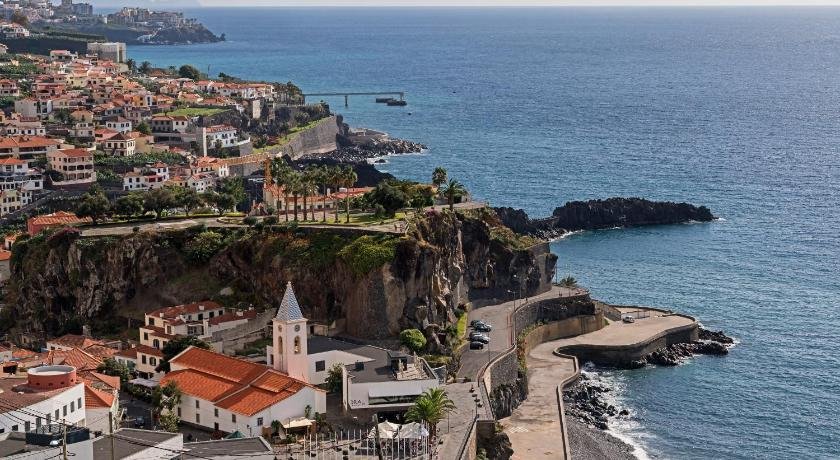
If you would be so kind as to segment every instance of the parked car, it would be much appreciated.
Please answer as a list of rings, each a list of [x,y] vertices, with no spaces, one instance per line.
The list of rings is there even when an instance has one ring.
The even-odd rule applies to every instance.
[[[625,323],[634,323],[635,321],[634,317],[630,315],[626,315],[622,317],[622,321]]]
[[[485,334],[478,332],[474,332],[476,331],[470,333],[469,337],[470,341],[477,341],[485,344],[489,344],[490,342],[490,338]]]
[[[145,425],[145,421],[143,417],[141,416],[139,416],[135,418],[134,423],[135,428],[143,428]]]
[[[468,347],[472,350],[480,350],[484,348],[484,343],[483,343],[479,341],[471,341]]]
[[[492,330],[492,326],[488,325],[490,324],[485,323],[481,322],[483,323],[478,323],[472,328],[476,331],[481,332],[489,332]]]

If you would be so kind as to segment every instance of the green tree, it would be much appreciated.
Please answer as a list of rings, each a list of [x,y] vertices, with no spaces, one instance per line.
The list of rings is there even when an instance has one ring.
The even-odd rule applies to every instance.
[[[203,201],[200,195],[196,191],[195,189],[187,187],[179,187],[174,189],[176,198],[176,204],[185,210],[187,216],[189,216],[192,211],[202,205]]]
[[[400,342],[405,346],[414,352],[420,352],[426,345],[427,341],[423,333],[417,329],[407,329],[400,332]]]
[[[560,285],[563,287],[569,288],[573,288],[578,286],[577,280],[573,277],[570,275],[565,277],[560,281]]]
[[[133,59],[128,59],[126,62],[126,64],[128,68],[131,72],[134,72],[136,69],[136,61]]]
[[[180,404],[182,396],[182,392],[175,382],[171,381],[163,386],[155,387],[152,393],[152,404],[153,414],[159,421],[162,427],[167,431],[176,432],[178,428],[179,418],[173,413],[175,408]]]
[[[203,196],[205,202],[211,204],[216,207],[217,211],[220,216],[235,206],[237,202],[234,196],[228,193],[206,192]]]
[[[97,368],[97,372],[99,372],[106,375],[119,377],[121,382],[124,383],[130,379],[131,375],[130,371],[128,367],[112,358],[106,358]]]
[[[335,363],[329,368],[327,377],[325,382],[327,387],[328,392],[333,393],[339,393],[342,391],[343,383],[343,366],[339,363]]]
[[[138,69],[141,73],[146,74],[150,72],[152,68],[151,62],[147,61],[143,61]]]
[[[144,210],[154,212],[157,220],[159,219],[164,211],[177,206],[177,201],[176,196],[172,188],[168,187],[163,187],[150,190],[144,194]]]
[[[293,170],[288,173],[288,175],[285,180],[285,187],[292,196],[293,198],[293,220],[298,222],[298,200],[303,188],[300,173]]]
[[[191,346],[198,348],[209,350],[211,348],[208,343],[194,336],[181,336],[167,342],[161,351],[163,355],[163,357],[159,365],[157,366],[156,371],[161,372],[169,372],[170,368],[169,361],[177,355]]]
[[[114,210],[118,215],[130,218],[142,213],[144,209],[144,198],[142,194],[138,193],[131,193],[117,199],[115,205]]]
[[[90,217],[95,225],[109,212],[111,207],[108,199],[98,185],[93,185],[90,190],[83,198],[76,211],[76,215],[79,217]]]
[[[375,207],[378,205],[382,207],[386,217],[393,217],[398,210],[404,208],[409,204],[406,196],[404,192],[390,181],[384,181],[376,185],[373,191],[369,192],[366,199]]]
[[[185,245],[184,250],[189,258],[195,262],[202,263],[209,261],[212,256],[219,252],[224,246],[223,236],[219,233],[207,230],[197,235]]]
[[[193,80],[200,80],[202,77],[201,72],[195,67],[191,65],[182,65],[178,70],[178,75],[183,78],[187,78]]]
[[[230,195],[234,200],[236,205],[242,203],[246,197],[244,182],[244,178],[240,176],[226,177],[222,180],[219,186],[221,193]]]
[[[432,184],[438,187],[447,182],[447,170],[441,166],[435,168],[432,175]]]
[[[317,186],[319,179],[319,172],[316,167],[310,166],[305,169],[301,175],[301,189],[303,196],[303,219],[304,221],[308,220],[307,213],[310,212],[307,201],[310,195],[314,201],[314,196],[317,191]],[[316,220],[315,215],[315,204],[312,202],[311,211],[312,221]]]
[[[149,125],[144,121],[138,124],[135,129],[142,134],[147,135],[151,135],[151,129]]]
[[[445,418],[447,414],[455,409],[455,404],[448,396],[446,392],[443,388],[438,387],[428,389],[416,399],[414,405],[409,408],[405,415],[406,420],[412,422],[425,423],[429,428],[430,438],[435,440],[437,431],[437,424]]]
[[[283,158],[280,157],[273,159],[269,167],[273,184],[284,189],[285,222],[289,222],[288,203],[288,192],[287,181],[291,174],[294,172],[288,163]]]
[[[334,192],[341,186],[342,180],[342,170],[341,166],[337,165],[328,169],[327,179],[330,186]],[[334,222],[337,223],[339,222],[339,204],[335,199],[333,204],[334,208]]]
[[[358,180],[358,176],[353,167],[348,165],[349,166],[344,167],[341,174],[342,182],[343,186],[349,190],[345,197],[345,201],[346,223],[350,223],[350,196],[349,189],[353,188]]]
[[[65,125],[69,125],[73,123],[73,118],[69,109],[60,109],[52,112],[52,118],[59,123]]]
[[[440,192],[444,196],[446,197],[450,211],[454,210],[454,205],[456,197],[461,197],[467,193],[466,189],[461,183],[454,179],[450,179],[448,183],[444,185]]]

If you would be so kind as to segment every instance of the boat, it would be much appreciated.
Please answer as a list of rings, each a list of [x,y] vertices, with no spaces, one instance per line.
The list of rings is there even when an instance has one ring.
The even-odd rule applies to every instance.
[[[403,100],[398,100],[392,99],[386,103],[389,106],[405,106],[407,105],[407,101]]]
[[[383,97],[379,97],[381,98],[376,98],[375,101],[377,103],[389,103],[389,102],[394,100],[393,98]]]

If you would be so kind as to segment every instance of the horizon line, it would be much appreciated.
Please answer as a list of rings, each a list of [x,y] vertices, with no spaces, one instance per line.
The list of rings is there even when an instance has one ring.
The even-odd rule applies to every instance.
[[[799,3],[782,2],[769,4],[743,3],[708,4],[704,3],[648,3],[628,4],[624,3],[584,4],[551,4],[529,3],[521,4],[505,3],[486,5],[478,5],[470,3],[449,3],[445,4],[435,3],[424,3],[410,4],[388,3],[382,4],[360,3],[351,4],[345,3],[326,3],[315,4],[311,2],[299,3],[292,2],[281,5],[253,4],[225,5],[209,5],[187,6],[186,9],[196,8],[235,9],[262,8],[372,8],[433,8],[450,9],[455,8],[486,9],[503,8],[508,9],[541,8],[559,9],[564,8],[584,8],[589,9],[612,8],[643,9],[670,8],[702,8],[719,9],[742,8],[835,8],[840,7],[840,3],[828,3],[812,2],[803,4]]]

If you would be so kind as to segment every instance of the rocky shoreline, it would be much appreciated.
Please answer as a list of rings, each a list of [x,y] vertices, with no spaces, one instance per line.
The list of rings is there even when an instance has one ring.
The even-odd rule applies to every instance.
[[[381,141],[373,141],[368,144],[353,145],[343,146],[336,150],[328,153],[322,154],[308,155],[304,157],[307,159],[322,159],[327,158],[335,160],[342,163],[352,163],[365,162],[371,159],[395,155],[415,153],[419,153],[426,149],[426,145],[402,139],[389,139]],[[381,160],[382,164],[386,160]]]
[[[574,457],[588,460],[622,458],[636,458],[632,455],[633,447],[613,436],[609,435],[609,421],[614,418],[629,417],[631,413],[625,408],[619,407],[609,402],[607,396],[614,390],[606,383],[583,372],[579,381],[562,393],[569,424],[568,429]],[[691,343],[676,344],[654,351],[629,367],[633,369],[649,365],[675,366],[695,355],[703,354],[710,355],[725,355],[736,341],[721,331],[711,331],[700,327],[699,332],[699,340]]]
[[[711,222],[715,217],[707,207],[693,205],[688,203],[660,202],[639,198],[615,197],[603,200],[575,201],[566,203],[561,207],[555,208],[551,216],[546,218],[530,218],[524,210],[507,207],[494,208],[501,221],[515,232],[546,239],[554,239],[573,231],[631,227],[653,225],[663,225],[683,223],[694,221],[701,222]]]

